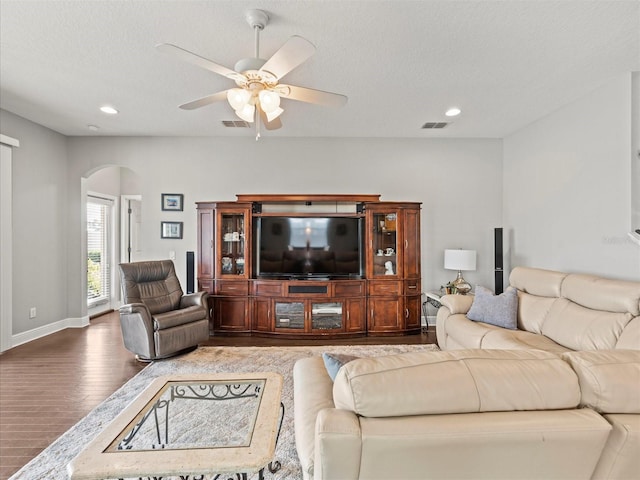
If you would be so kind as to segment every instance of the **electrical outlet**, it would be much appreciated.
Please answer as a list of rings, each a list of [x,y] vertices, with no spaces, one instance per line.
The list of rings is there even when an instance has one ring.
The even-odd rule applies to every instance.
[[[29,314],[29,318],[35,318],[37,316],[37,312],[36,307],[31,307],[30,310]]]
[[[175,251],[169,251],[169,259],[171,260],[175,260],[176,256],[176,255]]]

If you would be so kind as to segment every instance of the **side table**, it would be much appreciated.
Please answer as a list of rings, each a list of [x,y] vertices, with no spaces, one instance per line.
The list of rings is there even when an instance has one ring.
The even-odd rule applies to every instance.
[[[424,303],[428,303],[436,308],[440,308],[442,306],[440,301],[441,297],[442,296],[438,293],[432,292],[425,292],[426,300]]]
[[[422,305],[423,317],[424,315],[426,326],[422,330],[424,334],[428,328],[428,304],[438,309],[441,307],[440,299],[441,295],[435,292],[426,292],[424,294],[426,298]]]

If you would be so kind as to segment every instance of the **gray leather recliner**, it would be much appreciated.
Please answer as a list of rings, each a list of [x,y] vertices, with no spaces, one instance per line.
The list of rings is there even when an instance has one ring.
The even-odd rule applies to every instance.
[[[121,281],[124,305],[120,308],[120,321],[125,347],[141,360],[146,361],[166,358],[197,347],[199,343],[207,340],[209,335],[209,312],[207,291],[184,295],[171,260],[149,261],[120,264]]]

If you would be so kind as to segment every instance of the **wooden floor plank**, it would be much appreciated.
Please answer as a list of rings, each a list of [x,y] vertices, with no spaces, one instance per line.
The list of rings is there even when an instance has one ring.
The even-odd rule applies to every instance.
[[[11,349],[0,355],[0,480],[7,479],[147,365],[138,361],[123,346],[117,311],[91,320],[89,327],[78,329],[71,328]],[[435,343],[435,333],[431,330],[424,334],[399,337],[367,337],[348,339],[317,340],[246,337],[210,337],[205,345],[249,346],[381,344]]]

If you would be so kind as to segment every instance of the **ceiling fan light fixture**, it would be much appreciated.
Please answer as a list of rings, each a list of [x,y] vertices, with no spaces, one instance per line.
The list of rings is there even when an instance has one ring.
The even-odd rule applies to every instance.
[[[278,107],[270,112],[268,112],[264,111],[268,122],[270,122],[279,117],[284,111],[282,108]]]
[[[232,88],[227,91],[227,100],[230,105],[236,112],[243,109],[244,107],[248,105],[251,98],[251,93],[245,89],[237,88]]]
[[[264,29],[270,18],[266,12],[254,9],[249,11],[246,16],[247,21],[254,31],[255,41],[255,49],[253,57],[239,60],[233,70],[172,44],[164,43],[155,46],[160,51],[172,54],[183,60],[234,81],[237,87],[217,92],[179,106],[182,110],[192,110],[226,99],[239,118],[248,123],[254,123],[257,131],[256,138],[260,136],[259,128],[262,123],[268,131],[283,127],[279,117],[284,111],[280,106],[281,98],[285,98],[308,103],[331,106],[342,106],[348,101],[346,96],[309,88],[278,84],[280,79],[311,57],[316,49],[312,43],[302,37],[295,35],[291,37],[267,60],[260,59],[260,31]]]
[[[279,108],[280,102],[280,96],[276,92],[269,90],[260,90],[259,97],[260,105],[263,111],[268,114],[275,111]]]
[[[238,117],[250,123],[254,122],[255,106],[250,104],[246,104],[240,109],[236,109],[235,112]]]

